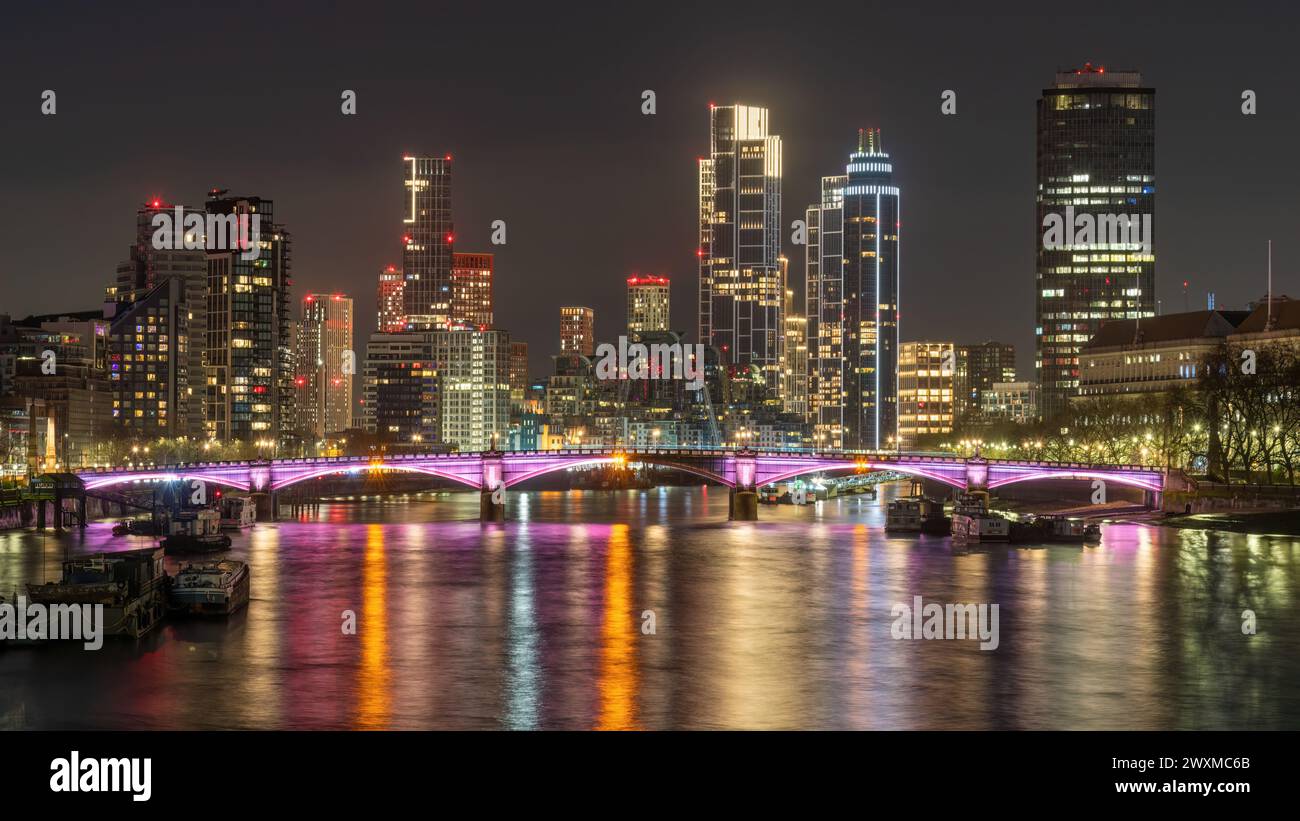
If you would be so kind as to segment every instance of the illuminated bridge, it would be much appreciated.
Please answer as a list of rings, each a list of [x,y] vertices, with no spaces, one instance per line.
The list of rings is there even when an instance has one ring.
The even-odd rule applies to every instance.
[[[1048,479],[1100,480],[1145,490],[1147,504],[1158,508],[1168,476],[1163,469],[1152,467],[1004,460],[939,455],[884,452],[812,452],[653,448],[643,449],[591,448],[545,451],[419,454],[400,454],[377,457],[329,457],[88,469],[78,472],[88,492],[129,483],[185,480],[209,483],[267,496],[273,513],[277,492],[301,482],[330,475],[391,471],[415,473],[441,478],[480,491],[482,517],[486,520],[504,519],[506,490],[534,478],[577,467],[639,463],[680,470],[731,488],[733,519],[756,518],[756,488],[812,473],[891,471],[940,482],[960,490],[990,490],[1016,483]]]

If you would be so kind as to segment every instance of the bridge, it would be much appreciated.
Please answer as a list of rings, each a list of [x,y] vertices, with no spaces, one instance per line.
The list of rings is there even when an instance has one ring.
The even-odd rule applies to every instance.
[[[913,453],[881,452],[820,452],[669,448],[622,449],[592,447],[547,451],[416,454],[387,454],[380,457],[346,456],[85,469],[77,472],[89,492],[129,483],[169,481],[198,481],[237,489],[265,498],[274,517],[277,492],[299,483],[328,475],[394,471],[423,474],[444,479],[479,491],[481,518],[489,522],[505,519],[505,491],[538,476],[579,467],[641,463],[690,473],[731,489],[731,519],[757,519],[757,488],[813,473],[892,471],[938,482],[963,491],[986,491],[1017,483],[1051,479],[1097,480],[1143,489],[1149,506],[1158,507],[1169,475],[1158,467],[1006,460]]]

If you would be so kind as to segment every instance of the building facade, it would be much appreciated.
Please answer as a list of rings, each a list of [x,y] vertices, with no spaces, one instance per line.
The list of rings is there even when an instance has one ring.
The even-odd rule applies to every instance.
[[[921,436],[952,432],[954,419],[955,383],[955,345],[950,342],[919,341],[902,343],[900,347],[899,366],[899,446],[903,449],[915,448]]]
[[[1087,64],[1084,68],[1057,73],[1054,85],[1044,90],[1037,104],[1036,323],[1036,371],[1041,392],[1041,412],[1047,419],[1064,410],[1069,398],[1079,390],[1080,374],[1079,350],[1107,321],[1151,317],[1155,312],[1155,258],[1153,246],[1135,241],[1116,241],[1118,220],[1139,220],[1145,236],[1154,241],[1155,171],[1155,89],[1143,85],[1141,75],[1133,71],[1110,71]],[[1051,220],[1070,221],[1064,236],[1052,241]]]
[[[561,307],[560,312],[560,350],[562,354],[577,354],[587,357],[593,357],[595,350],[594,327],[594,310],[586,307]]]
[[[363,372],[363,420],[366,431],[375,434],[385,442],[421,449],[437,446],[441,440],[439,377],[434,359],[434,343],[431,332],[411,332],[407,333],[374,333],[369,338]]]
[[[629,336],[634,333],[665,331],[670,330],[670,282],[667,277],[646,275],[638,276],[627,277],[627,332]]]
[[[452,295],[450,323],[453,327],[468,326],[478,328],[486,328],[494,325],[493,280],[494,255],[489,253],[457,253],[453,254],[451,277]]]
[[[1034,382],[995,382],[980,392],[982,417],[987,420],[1011,421],[1020,424],[1035,422],[1038,417],[1038,389]]]
[[[699,341],[718,350],[725,366],[758,367],[771,397],[779,397],[783,378],[785,328],[783,318],[784,288],[779,259],[781,255],[782,138],[769,132],[768,109],[738,104],[710,107],[710,143],[708,156],[698,161],[699,256]]]
[[[295,379],[297,424],[300,435],[317,439],[350,428],[353,397],[353,378],[356,372],[356,358],[353,346],[353,300],[340,294],[313,294],[303,296],[302,313],[295,338],[297,375]]]
[[[378,312],[376,328],[382,333],[402,333],[406,328],[406,317],[404,311],[404,274],[394,266],[388,265],[380,272],[378,280],[377,299]]]
[[[1010,383],[1016,380],[1015,350],[1013,345],[990,341],[982,343],[960,345],[956,347],[956,367],[955,384],[956,414],[958,419],[982,412],[983,404],[983,394],[999,382]]]
[[[900,192],[892,183],[892,160],[883,150],[878,129],[859,130],[857,151],[851,152],[845,175],[823,177],[821,202],[807,208],[806,281],[810,389],[809,394],[815,433],[829,447],[875,449],[884,447],[898,436],[899,258]]]

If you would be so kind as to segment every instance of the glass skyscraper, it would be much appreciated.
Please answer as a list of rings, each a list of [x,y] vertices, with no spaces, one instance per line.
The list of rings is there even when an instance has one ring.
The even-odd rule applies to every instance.
[[[809,349],[809,394],[816,446],[828,448],[875,449],[893,447],[897,439],[899,260],[900,192],[892,183],[892,161],[882,148],[879,129],[860,130],[857,150],[851,153],[845,174],[823,178],[821,203],[808,207],[806,258],[807,341]]]
[[[1144,87],[1139,72],[1110,71],[1087,64],[1081,69],[1059,72],[1053,86],[1044,90],[1037,104],[1036,323],[1036,364],[1043,417],[1049,418],[1063,411],[1079,386],[1079,350],[1107,320],[1154,316],[1155,259],[1153,250],[1135,242],[1109,242],[1101,234],[1102,220],[1139,217],[1154,239],[1155,164],[1154,147],[1155,125],[1154,88]],[[1066,240],[1047,248],[1045,222],[1051,214],[1075,224],[1066,226]],[[1098,233],[1074,235],[1072,228],[1092,221]]]
[[[443,157],[404,156],[405,176],[403,186],[403,302],[406,327],[411,330],[445,328],[451,319],[452,303],[453,228],[451,202],[451,155]]]
[[[699,160],[699,340],[717,349],[725,365],[756,368],[761,374],[771,400],[781,396],[784,358],[783,286],[781,271],[781,138],[769,133],[767,109],[743,105],[710,107],[710,154]]]

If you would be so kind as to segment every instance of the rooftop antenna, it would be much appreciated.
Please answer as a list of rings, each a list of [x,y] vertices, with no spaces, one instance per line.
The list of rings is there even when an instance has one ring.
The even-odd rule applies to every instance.
[[[1268,242],[1268,269],[1267,292],[1266,301],[1267,305],[1266,312],[1266,321],[1265,330],[1272,330],[1273,326],[1272,313],[1272,303],[1273,299],[1272,288],[1271,253],[1271,238]]]

